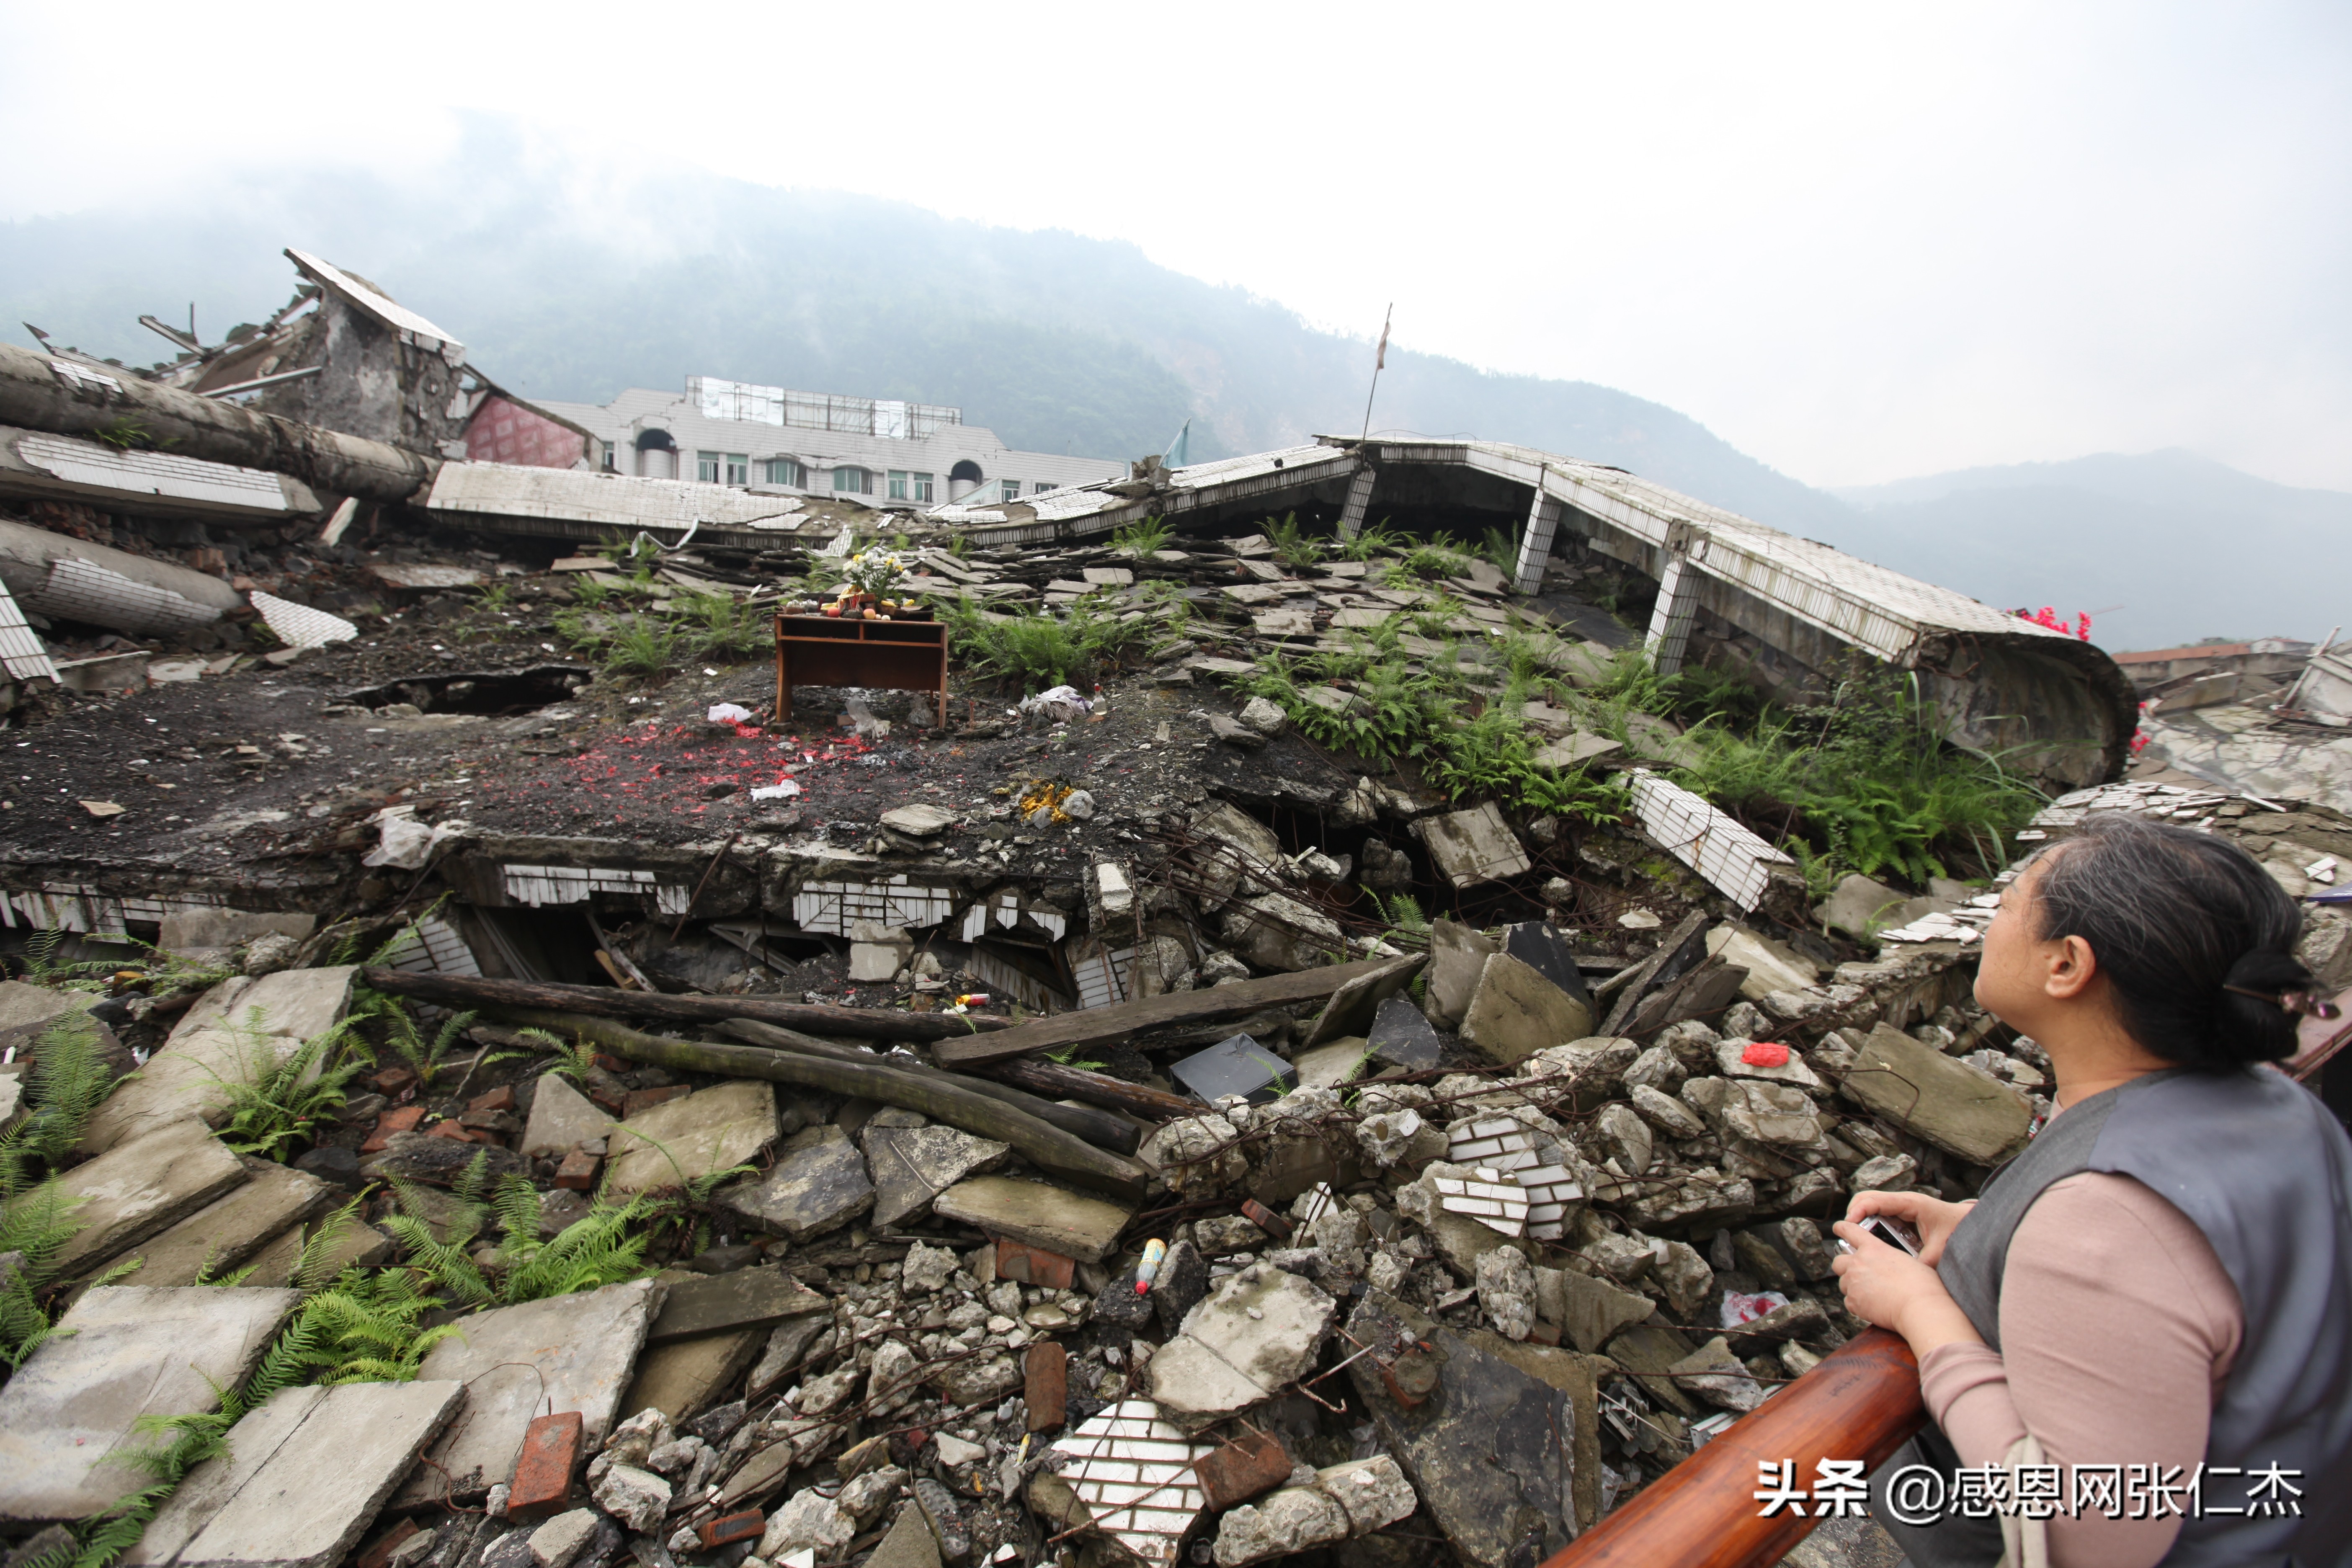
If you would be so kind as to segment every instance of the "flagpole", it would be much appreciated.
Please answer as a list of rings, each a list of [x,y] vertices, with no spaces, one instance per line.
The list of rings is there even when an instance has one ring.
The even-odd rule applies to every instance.
[[[1375,369],[1368,396],[1362,431],[1359,440],[1368,438],[1370,417],[1376,394],[1378,375],[1384,366],[1385,352],[1394,304],[1391,302],[1384,316],[1383,327],[1376,354]]]

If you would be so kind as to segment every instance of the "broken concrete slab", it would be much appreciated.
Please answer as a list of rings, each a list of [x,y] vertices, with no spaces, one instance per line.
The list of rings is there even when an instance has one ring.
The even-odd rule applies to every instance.
[[[1839,1089],[1843,1096],[1944,1152],[1978,1164],[1999,1164],[2025,1142],[2034,1119],[2031,1104],[2022,1095],[1882,1022],[1866,1037]]]
[[[657,1409],[675,1425],[692,1419],[740,1377],[760,1354],[769,1336],[765,1330],[757,1327],[719,1331],[679,1339],[649,1347],[640,1358],[622,1406],[633,1414],[649,1408]]]
[[[1717,1335],[1695,1352],[1666,1368],[1682,1387],[1722,1409],[1743,1414],[1762,1405],[1767,1392],[1729,1348],[1724,1336]]]
[[[250,1178],[245,1165],[202,1121],[184,1116],[156,1126],[64,1173],[57,1181],[79,1228],[58,1253],[57,1270],[61,1279],[83,1276],[206,1206]]]
[[[1298,1044],[1301,1050],[1338,1038],[1368,1035],[1380,1009],[1399,994],[1424,966],[1424,956],[1413,954],[1399,958],[1351,978],[1335,991]]]
[[[251,1082],[340,1022],[345,1013],[357,966],[282,971],[256,979],[239,975],[220,983],[192,1005],[138,1075],[121,1085],[91,1116],[81,1148],[99,1152],[149,1130],[193,1114],[217,1127],[229,1112],[229,1082]]]
[[[1502,951],[1538,972],[1572,999],[1591,1010],[1591,997],[1567,940],[1558,929],[1544,921],[1523,921],[1505,927]]]
[[[1576,1411],[1568,1394],[1480,1345],[1478,1335],[1466,1337],[1376,1289],[1367,1291],[1349,1318],[1349,1332],[1356,1343],[1372,1347],[1372,1353],[1350,1365],[1349,1375],[1387,1451],[1399,1461],[1427,1510],[1465,1562],[1484,1568],[1540,1561],[1564,1548],[1579,1530],[1574,1500]],[[1443,1369],[1430,1394],[1408,1407],[1393,1397],[1379,1363],[1393,1359],[1417,1342],[1431,1344]]]
[[[878,820],[884,826],[915,837],[931,837],[942,833],[956,823],[957,818],[954,813],[929,804],[916,803],[889,809],[880,814]]]
[[[766,1329],[790,1317],[829,1310],[829,1299],[805,1286],[778,1265],[770,1265],[718,1275],[698,1275],[671,1281],[660,1310],[647,1332],[646,1343],[658,1345],[725,1329]]]
[[[1826,900],[1812,910],[1813,918],[1826,926],[1860,938],[1889,923],[1886,918],[1906,900],[1902,893],[1864,875],[1853,874],[1842,879]]]
[[[300,1250],[299,1226],[329,1206],[336,1191],[312,1175],[265,1160],[248,1158],[241,1162],[251,1178],[149,1241],[138,1245],[141,1264],[136,1281],[148,1286],[194,1285],[209,1271],[217,1279],[255,1258],[292,1226],[298,1229],[293,1248]],[[248,1282],[266,1284],[284,1282],[262,1278],[259,1268]]]
[[[1318,910],[1285,894],[1272,891],[1234,900],[1225,906],[1219,931],[1229,947],[1255,969],[1295,972],[1333,963],[1343,956],[1349,942],[1338,924]]]
[[[1560,1270],[1562,1295],[1562,1329],[1579,1351],[1597,1353],[1623,1329],[1644,1321],[1655,1309],[1649,1297],[1639,1292],[1624,1289],[1605,1280],[1571,1270]]]
[[[1523,875],[1533,868],[1524,849],[1505,821],[1498,807],[1491,802],[1478,807],[1416,819],[1412,828],[1428,850],[1435,868],[1458,889]]]
[[[299,942],[310,936],[317,928],[317,916],[303,912],[257,913],[217,907],[166,912],[162,921],[157,947],[164,952],[183,954],[223,952],[265,934],[283,935]]]
[[[1613,755],[1623,750],[1622,743],[1608,736],[1580,731],[1573,731],[1561,738],[1551,742],[1538,750],[1530,759],[1536,765],[1566,772]]]
[[[1477,987],[1486,959],[1501,950],[1499,942],[1476,930],[1445,918],[1432,921],[1430,979],[1426,990],[1427,1017],[1448,1028],[1457,1027]]]
[[[1812,985],[1819,978],[1820,967],[1781,943],[1727,923],[1710,929],[1705,941],[1708,953],[1748,971],[1738,994],[1751,1001],[1759,1001],[1771,993],[1787,990],[1801,991]]]
[[[837,1229],[872,1206],[876,1194],[866,1159],[840,1127],[826,1123],[794,1135],[775,1164],[765,1174],[746,1178],[719,1191],[719,1205],[772,1234],[802,1240]]]
[[[910,1502],[900,1507],[890,1528],[866,1563],[866,1568],[942,1568],[937,1541],[924,1520],[921,1509]]]
[[[773,1086],[763,1080],[737,1079],[652,1107],[614,1128],[609,1136],[608,1192],[617,1197],[675,1185],[750,1163],[776,1139],[778,1128]]]
[[[530,1419],[543,1410],[581,1412],[585,1447],[594,1448],[611,1426],[666,1287],[654,1279],[642,1279],[590,1291],[477,1313],[459,1321],[460,1335],[435,1344],[419,1367],[420,1379],[456,1379],[469,1388],[465,1408],[429,1450],[430,1466],[421,1466],[399,1495],[400,1505],[477,1499],[511,1476]]]
[[[122,1563],[131,1568],[331,1568],[358,1542],[385,1500],[465,1399],[464,1385],[447,1380],[288,1388],[243,1418],[227,1434],[228,1454],[196,1466],[164,1503]]]
[[[69,1013],[85,1011],[100,999],[96,994],[63,991],[19,981],[0,981],[0,1031],[39,1028]]]
[[[1416,1071],[1437,1066],[1443,1044],[1423,1013],[1407,996],[1392,996],[1380,1005],[1367,1038],[1370,1056],[1383,1065]]]
[[[1336,1089],[1349,1084],[1365,1070],[1370,1060],[1370,1044],[1364,1037],[1343,1037],[1324,1045],[1297,1052],[1292,1062],[1301,1087]]]
[[[1308,1370],[1338,1310],[1331,1296],[1299,1276],[1258,1263],[1230,1276],[1186,1315],[1180,1331],[1151,1358],[1147,1375],[1151,1395],[1164,1413],[1182,1425],[1198,1425],[1278,1395]]]
[[[84,1519],[150,1483],[145,1471],[117,1461],[123,1451],[152,1441],[137,1425],[142,1416],[171,1416],[215,1409],[220,1388],[234,1387],[246,1377],[300,1300],[297,1290],[236,1288],[111,1286],[89,1290],[59,1319],[58,1331],[38,1346],[0,1393],[0,1521],[25,1522]]]
[[[874,1190],[873,1222],[881,1226],[902,1225],[927,1213],[939,1194],[962,1179],[995,1170],[1010,1156],[1009,1145],[948,1127],[935,1125],[911,1128],[868,1128],[861,1134]]]
[[[1487,958],[1459,1027],[1462,1037],[1498,1065],[1510,1065],[1535,1052],[1590,1036],[1592,1020],[1590,1006],[1576,1000],[1532,967],[1500,952]]]
[[[524,1157],[562,1156],[582,1142],[605,1138],[616,1121],[561,1075],[549,1071],[537,1079],[530,1109],[518,1150]]]
[[[888,984],[909,961],[913,952],[913,940],[903,928],[870,921],[858,921],[852,924],[847,979],[859,984]]]
[[[1256,1503],[1236,1508],[1223,1516],[1212,1554],[1218,1568],[1237,1568],[1319,1548],[1371,1532],[1412,1515],[1418,1501],[1393,1458],[1379,1455],[1316,1470],[1311,1483],[1283,1488]]]
[[[969,1178],[941,1194],[934,1203],[934,1213],[940,1216],[1085,1262],[1099,1262],[1109,1251],[1134,1211],[1102,1199],[1043,1183],[1000,1176]]]

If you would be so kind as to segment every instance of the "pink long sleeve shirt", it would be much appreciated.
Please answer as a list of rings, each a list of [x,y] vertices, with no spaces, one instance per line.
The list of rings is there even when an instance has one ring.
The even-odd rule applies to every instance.
[[[2000,1352],[1981,1343],[1949,1343],[1931,1351],[1920,1366],[1926,1405],[1967,1466],[1996,1465],[2028,1430],[2039,1440],[2047,1464],[2179,1465],[2189,1474],[2205,1458],[2211,1409],[2242,1342],[2244,1314],[2235,1289],[2202,1233],[2173,1205],[2135,1178],[2084,1172],[2054,1183],[2036,1200],[2012,1235],[1999,1303]],[[2064,1517],[2051,1521],[2050,1545],[2054,1568],[2147,1568],[2170,1550],[2181,1521]]]

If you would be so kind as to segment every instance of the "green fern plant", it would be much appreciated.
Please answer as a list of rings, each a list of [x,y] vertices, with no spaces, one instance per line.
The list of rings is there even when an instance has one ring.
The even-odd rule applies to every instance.
[[[551,1075],[566,1078],[584,1086],[597,1053],[593,1044],[582,1037],[567,1043],[551,1031],[535,1027],[524,1027],[516,1031],[518,1035],[541,1047],[555,1058],[547,1070]]]
[[[345,1043],[356,1037],[353,1023],[348,1018],[280,1058],[267,1033],[262,1009],[253,1008],[244,1025],[234,1029],[239,1074],[230,1078],[206,1068],[227,1098],[229,1115],[219,1135],[235,1151],[286,1163],[294,1145],[310,1140],[313,1127],[329,1117],[348,1100],[350,1080],[368,1064],[364,1055],[344,1051]],[[345,1058],[330,1067],[328,1063],[340,1054]]]
[[[1379,522],[1361,529],[1354,539],[1340,539],[1337,543],[1338,552],[1347,560],[1362,562],[1369,561],[1376,554],[1399,549],[1404,542],[1388,529],[1388,519],[1384,518]]]
[[[413,1213],[394,1214],[383,1222],[409,1249],[409,1265],[460,1305],[476,1309],[519,1304],[638,1279],[648,1271],[643,1258],[654,1234],[640,1225],[655,1215],[656,1201],[642,1194],[623,1205],[601,1205],[551,1239],[540,1238],[542,1196],[520,1176],[506,1176],[485,1202],[486,1152],[473,1162],[452,1189],[459,1206],[443,1239]],[[488,1262],[476,1261],[473,1246],[494,1223],[502,1235]],[[395,1195],[404,1210],[422,1209],[412,1187],[395,1182]]]
[[[1323,558],[1324,546],[1321,541],[1303,531],[1294,511],[1277,522],[1269,517],[1265,525],[1265,531],[1277,558],[1295,571],[1313,565]]]
[[[1160,517],[1150,517],[1114,531],[1109,542],[1113,549],[1130,552],[1139,557],[1147,556],[1167,548],[1175,532]]]

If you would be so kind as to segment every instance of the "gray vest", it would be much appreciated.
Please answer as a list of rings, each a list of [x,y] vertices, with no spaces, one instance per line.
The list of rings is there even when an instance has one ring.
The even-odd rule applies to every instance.
[[[2315,1095],[2269,1068],[2216,1075],[2173,1069],[2149,1075],[2069,1107],[1985,1187],[1979,1202],[1954,1230],[1937,1271],[1987,1344],[2000,1350],[1999,1300],[2011,1237],[2034,1201],[2050,1184],[2087,1170],[2132,1176],[2168,1200],[2199,1227],[2237,1289],[2244,1315],[2243,1342],[2212,1411],[2206,1465],[2240,1468],[2246,1475],[2214,1477],[2204,1501],[2240,1506],[2248,1477],[2273,1466],[2299,1475],[2301,1517],[2214,1516],[2184,1520],[2167,1568],[2259,1564],[2277,1568],[2334,1568],[2352,1562],[2352,1142]],[[1904,1525],[1887,1511],[1884,1488],[1904,1466],[1927,1463],[1949,1475],[1959,1461],[1943,1434],[1931,1424],[1873,1477],[1873,1511],[1920,1568],[1992,1568],[2002,1552],[1997,1521],[1952,1519],[1927,1528]],[[2084,1463],[2149,1464],[2153,1455],[2076,1456]],[[2129,1324],[2116,1324],[2118,1345],[2129,1344]]]

